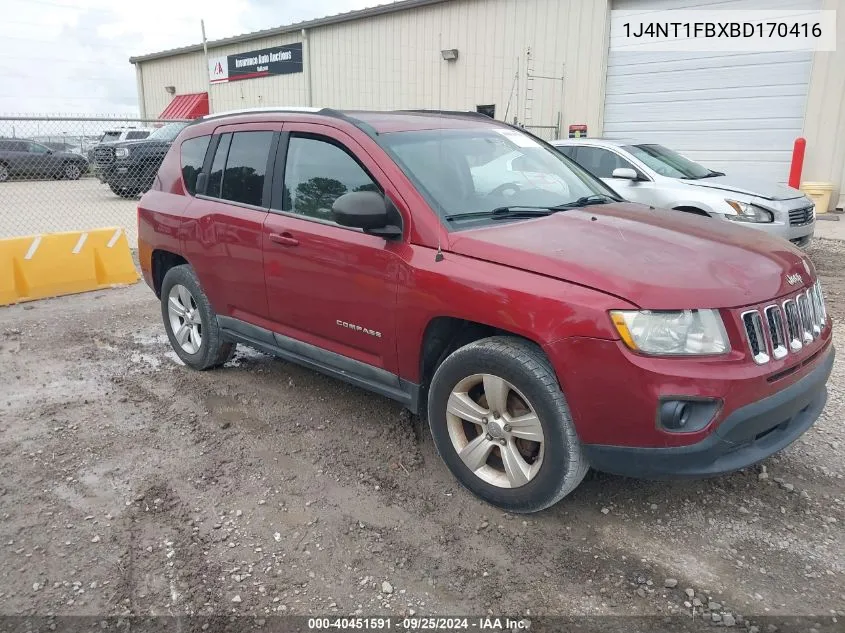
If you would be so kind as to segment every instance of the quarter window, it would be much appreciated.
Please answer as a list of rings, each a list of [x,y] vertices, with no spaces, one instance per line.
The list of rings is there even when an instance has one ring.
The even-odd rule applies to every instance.
[[[292,136],[288,148],[282,206],[282,210],[324,220],[331,221],[331,207],[336,199],[348,192],[371,191],[381,191],[374,181],[352,156],[335,144],[314,138],[302,136]]]
[[[202,169],[206,153],[211,137],[207,135],[185,140],[181,146],[181,156],[182,174],[186,189],[190,195],[196,195],[196,185],[197,177]]]
[[[613,152],[604,149],[593,147],[577,147],[576,161],[582,166],[599,178],[611,178],[615,168],[634,168],[631,164]]]

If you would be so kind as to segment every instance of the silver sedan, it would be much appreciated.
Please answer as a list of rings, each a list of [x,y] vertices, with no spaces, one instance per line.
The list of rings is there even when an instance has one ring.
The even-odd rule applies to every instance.
[[[800,191],[779,184],[746,177],[733,177],[698,164],[659,144],[597,139],[576,139],[552,141],[560,151],[600,178],[628,201],[705,215],[759,229],[784,238],[799,246],[808,244],[813,234],[815,225],[814,203]]]

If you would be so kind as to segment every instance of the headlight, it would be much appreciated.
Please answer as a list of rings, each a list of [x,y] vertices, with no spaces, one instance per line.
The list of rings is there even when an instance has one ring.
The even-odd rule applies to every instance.
[[[726,215],[728,219],[741,222],[764,223],[769,223],[773,222],[773,214],[767,210],[749,203],[726,199],[726,201],[737,213],[737,215]]]
[[[720,354],[728,352],[730,347],[727,335],[720,315],[717,310],[684,310],[680,311],[610,311],[611,318],[620,336],[627,346],[633,350],[650,355],[697,355]]]
[[[119,159],[123,159],[128,158],[129,154],[130,153],[128,148],[116,148],[115,151],[115,157]]]

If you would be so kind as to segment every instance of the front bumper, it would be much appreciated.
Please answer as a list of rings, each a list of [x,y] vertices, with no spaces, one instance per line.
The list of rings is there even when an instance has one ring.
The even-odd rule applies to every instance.
[[[815,225],[815,220],[807,224],[794,226],[789,224],[788,218],[785,221],[777,220],[771,223],[763,223],[737,222],[726,219],[726,221],[736,225],[760,230],[769,234],[777,236],[787,240],[798,246],[802,247],[808,245],[814,233]]]
[[[814,368],[802,378],[780,391],[735,410],[723,420],[715,430],[702,440],[692,445],[657,448],[587,444],[583,446],[586,458],[594,469],[606,472],[647,479],[700,478],[728,473],[752,465],[787,447],[806,431],[820,415],[827,400],[826,382],[831,372],[835,355],[834,347],[830,346]]]
[[[132,165],[116,165],[106,168],[102,168],[98,174],[99,179],[104,183],[119,189],[137,189],[144,186],[145,183],[149,182],[150,177],[141,167]]]

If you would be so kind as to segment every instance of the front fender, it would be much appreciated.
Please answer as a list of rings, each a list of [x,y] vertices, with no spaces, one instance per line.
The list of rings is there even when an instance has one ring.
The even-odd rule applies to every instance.
[[[611,340],[619,338],[607,314],[610,309],[635,309],[630,302],[594,289],[535,273],[447,252],[442,260],[436,259],[436,250],[411,244],[402,256],[406,264],[400,276],[397,300],[397,347],[400,377],[419,383],[421,346],[429,322],[438,317],[449,317],[481,324],[526,338],[547,349],[558,340],[575,336]]]

